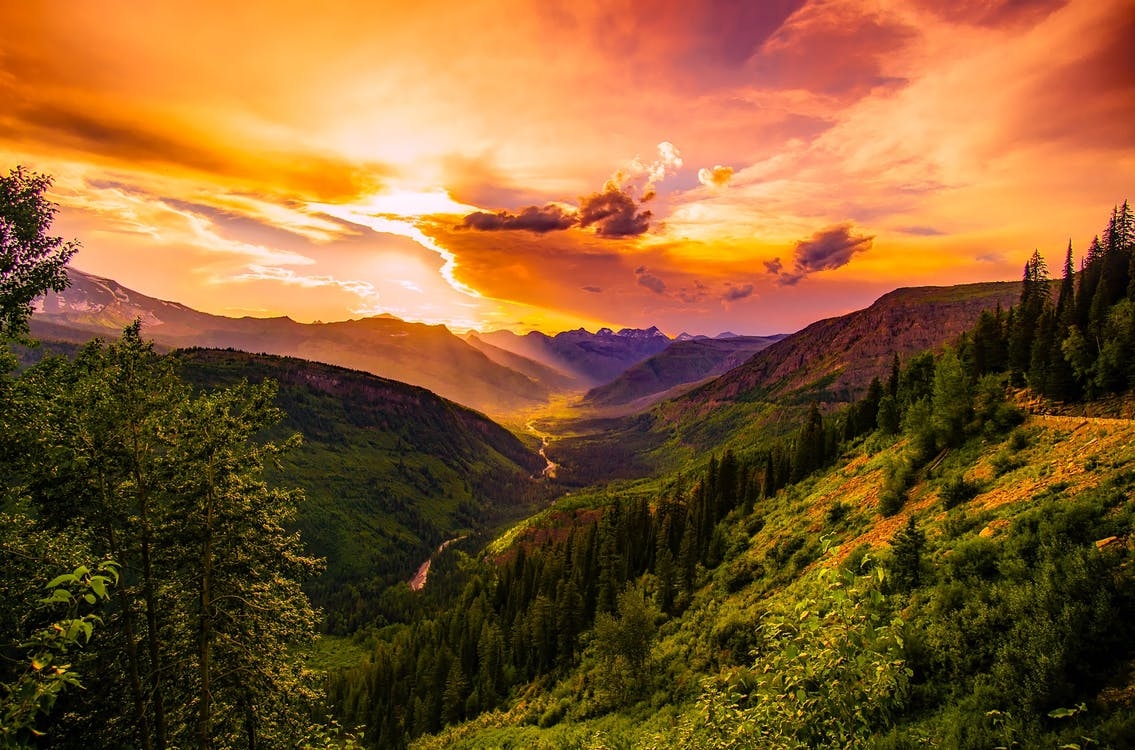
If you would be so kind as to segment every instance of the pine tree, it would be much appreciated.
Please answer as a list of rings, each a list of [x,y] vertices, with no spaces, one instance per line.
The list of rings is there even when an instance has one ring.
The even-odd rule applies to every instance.
[[[901,591],[911,591],[921,584],[921,560],[926,541],[924,533],[917,527],[914,517],[910,516],[905,527],[896,532],[891,542],[892,551],[891,574],[895,587]]]
[[[1026,264],[1023,277],[1022,292],[1009,340],[1009,367],[1015,378],[1021,380],[1028,371],[1032,353],[1032,346],[1037,324],[1049,297],[1049,278],[1046,264],[1039,251],[1035,251]]]

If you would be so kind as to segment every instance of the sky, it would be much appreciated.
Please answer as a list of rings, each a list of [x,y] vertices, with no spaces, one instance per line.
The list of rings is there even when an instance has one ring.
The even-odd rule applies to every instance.
[[[216,314],[330,321],[384,314],[466,330],[658,327],[666,332],[772,334],[861,308],[894,287],[1018,279],[1034,248],[1059,269],[1069,240],[1078,259],[1116,204],[1135,195],[1135,2],[1131,0],[964,0],[947,4],[931,0],[635,0],[267,2],[74,0],[0,4],[0,170],[21,166],[54,177],[55,232],[83,243],[71,265],[147,294]]]

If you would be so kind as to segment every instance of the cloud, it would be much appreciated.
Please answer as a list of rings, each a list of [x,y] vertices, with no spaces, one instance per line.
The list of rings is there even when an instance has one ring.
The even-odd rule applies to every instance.
[[[483,231],[520,230],[532,231],[541,234],[553,231],[562,231],[575,225],[579,220],[576,215],[555,204],[548,204],[543,207],[529,206],[515,213],[500,211],[493,213],[478,211],[464,217],[462,227]]]
[[[370,301],[377,301],[379,294],[372,283],[359,280],[343,280],[325,275],[300,275],[289,269],[249,264],[247,272],[230,278],[233,282],[262,281],[273,281],[306,288],[335,287]]]
[[[905,226],[903,227],[898,227],[897,231],[907,234],[918,236],[943,236],[947,234],[945,231],[929,226]]]
[[[952,23],[994,28],[1012,28],[1032,25],[1042,20],[1058,8],[1066,4],[1066,0],[955,0],[950,3],[921,1],[913,3],[924,10]]]
[[[609,182],[604,192],[592,194],[581,199],[579,211],[579,223],[581,227],[595,226],[596,234],[603,237],[624,237],[641,235],[649,229],[652,214],[649,210],[638,212],[638,205],[632,195],[619,189]]]
[[[666,284],[659,278],[649,273],[644,265],[635,269],[635,273],[638,278],[637,283],[657,294],[662,294],[666,288]]]
[[[587,285],[580,288],[583,290],[592,293],[602,293],[602,288],[598,286],[592,285]]]
[[[593,227],[597,236],[605,238],[634,237],[645,233],[650,227],[652,211],[640,209],[640,205],[656,197],[656,184],[681,169],[683,162],[679,150],[670,141],[663,141],[657,145],[658,157],[648,163],[637,157],[607,180],[602,191],[579,197],[578,209],[559,203],[548,203],[543,206],[529,206],[514,212],[503,210],[494,212],[476,211],[465,216],[460,228],[484,231],[503,231],[524,230],[541,234],[569,229],[576,226],[583,228]]]
[[[872,247],[873,236],[851,234],[852,226],[849,222],[826,228],[815,233],[810,239],[797,241],[794,250],[792,272],[785,271],[779,258],[764,262],[768,273],[777,276],[780,284],[789,286],[794,285],[810,274],[818,271],[833,270],[848,264],[855,253],[866,251]]]
[[[851,235],[851,223],[846,223],[824,229],[814,234],[810,239],[797,241],[794,256],[795,267],[799,270],[809,273],[822,270],[832,270],[846,265],[854,254],[868,249],[872,246],[873,236]]]
[[[684,287],[679,290],[677,294],[678,298],[684,302],[691,305],[699,304],[705,300],[710,294],[708,286],[698,279],[694,279],[692,287]]]
[[[723,301],[728,302],[737,301],[749,297],[753,294],[754,288],[754,284],[746,284],[744,285],[729,285],[726,290],[722,298]]]
[[[698,181],[703,185],[710,187],[725,187],[730,181],[733,175],[734,171],[732,167],[720,165],[715,165],[712,169],[706,168],[701,168],[698,172]]]

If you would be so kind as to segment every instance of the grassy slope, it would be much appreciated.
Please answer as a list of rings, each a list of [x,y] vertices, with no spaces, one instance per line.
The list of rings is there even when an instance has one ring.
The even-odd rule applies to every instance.
[[[702,680],[734,665],[748,663],[761,615],[779,601],[791,603],[802,581],[812,578],[818,566],[858,563],[866,555],[887,560],[890,540],[912,515],[928,537],[924,566],[929,576],[948,566],[956,550],[970,549],[978,542],[996,547],[1019,521],[1040,507],[1054,512],[1107,495],[1114,506],[1098,533],[1118,532],[1118,545],[1130,547],[1135,503],[1130,490],[1135,473],[1135,421],[1062,416],[1033,416],[1010,436],[974,439],[945,455],[911,490],[907,503],[897,515],[882,519],[875,510],[885,468],[904,446],[874,437],[856,444],[835,467],[760,503],[749,518],[733,517],[725,563],[706,573],[692,608],[661,625],[644,680],[645,693],[637,704],[614,713],[595,712],[595,686],[604,667],[587,657],[576,670],[556,682],[534,687],[515,701],[509,711],[492,714],[418,742],[418,748],[563,747],[608,747],[671,746],[676,725],[691,717]],[[946,511],[938,495],[946,479],[961,474],[979,485],[981,492],[962,506]],[[1118,684],[1108,694],[1113,703],[1131,702],[1135,684]],[[944,732],[942,720],[931,716],[916,733]],[[565,499],[564,509],[580,505],[582,497]],[[822,537],[839,546],[823,553]]]
[[[288,358],[215,350],[179,351],[182,375],[195,385],[224,386],[243,378],[255,382],[267,377],[280,382],[278,403],[287,416],[271,437],[278,439],[299,431],[304,438],[301,447],[287,455],[273,480],[305,489],[306,501],[300,508],[299,525],[311,551],[327,558],[327,572],[319,584],[330,588],[376,579],[388,582],[409,578],[419,563],[444,539],[506,520],[531,510],[527,505],[541,490],[530,478],[543,467],[543,461],[508,432],[481,415],[420,388],[345,369]]]

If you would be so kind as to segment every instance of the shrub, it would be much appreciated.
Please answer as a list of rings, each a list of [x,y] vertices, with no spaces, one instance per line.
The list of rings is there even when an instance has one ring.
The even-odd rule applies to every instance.
[[[879,511],[883,516],[891,516],[897,513],[905,503],[908,490],[913,486],[915,478],[915,471],[909,459],[900,458],[890,461],[886,466],[884,472],[884,481],[878,505]]]
[[[1022,429],[1015,429],[1010,435],[1008,440],[1009,448],[1015,452],[1022,450],[1028,447],[1030,443],[1030,436],[1028,432]]]
[[[981,487],[978,483],[966,480],[963,474],[959,473],[947,480],[940,490],[940,498],[946,509],[951,509],[974,498],[981,491]]]

